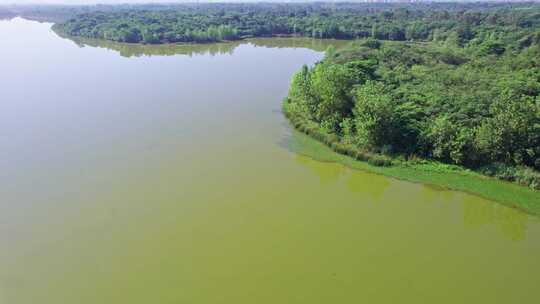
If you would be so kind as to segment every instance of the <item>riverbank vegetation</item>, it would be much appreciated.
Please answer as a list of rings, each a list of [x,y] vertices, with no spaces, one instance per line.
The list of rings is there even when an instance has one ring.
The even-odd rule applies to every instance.
[[[540,190],[540,12],[538,5],[527,8],[498,10],[480,13],[464,12],[454,26],[445,30],[438,29],[419,41],[381,41],[372,37],[354,42],[350,47],[337,51],[329,49],[324,59],[313,67],[304,66],[293,78],[289,94],[284,103],[284,111],[296,128],[322,141],[338,152],[380,166],[418,166],[458,170],[470,169],[482,174],[516,182]],[[432,28],[431,22],[420,22],[415,25],[420,28]],[[517,13],[520,17],[509,22]]]
[[[533,189],[503,180],[491,178],[469,169],[463,167],[426,159],[417,159],[413,161],[402,161],[392,160],[392,164],[388,166],[382,166],[364,161],[358,161],[354,156],[338,153],[325,143],[314,139],[312,136],[294,130],[288,140],[288,148],[295,153],[318,161],[338,163],[350,168],[378,174],[398,179],[427,185],[436,189],[445,190],[451,189],[476,195],[534,215],[540,216],[540,192]]]
[[[151,44],[189,42],[199,43],[241,39],[246,37],[297,36],[321,38],[353,39],[370,37],[381,40],[403,41],[410,40],[439,40],[446,39],[448,34],[455,33],[454,40],[471,39],[471,27],[481,24],[488,26],[501,24],[522,27],[531,27],[535,21],[529,10],[531,4],[507,3],[471,3],[464,3],[309,3],[287,4],[283,3],[231,4],[190,4],[166,6],[152,5],[143,6],[103,7],[102,11],[94,9],[88,12],[79,14],[65,22],[55,25],[55,30],[73,36],[103,39],[121,42]]]

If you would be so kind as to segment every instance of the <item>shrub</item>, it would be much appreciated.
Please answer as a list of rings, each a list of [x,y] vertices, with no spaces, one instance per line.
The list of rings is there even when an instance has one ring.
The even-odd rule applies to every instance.
[[[503,180],[516,182],[522,185],[527,186],[533,189],[540,190],[540,173],[528,167],[518,167],[507,165],[503,163],[495,163],[479,168],[480,173],[490,176],[498,178]]]
[[[391,159],[388,158],[383,156],[375,155],[368,159],[368,164],[375,166],[385,167],[393,165]]]

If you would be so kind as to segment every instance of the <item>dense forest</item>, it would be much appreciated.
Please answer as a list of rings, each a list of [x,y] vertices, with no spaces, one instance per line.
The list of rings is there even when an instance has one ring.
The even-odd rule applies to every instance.
[[[389,165],[396,161],[411,162],[429,159],[470,168],[485,174],[516,181],[536,189],[540,188],[540,29],[540,6],[498,9],[484,12],[434,13],[447,14],[448,18],[416,18],[403,22],[404,36],[399,38],[407,41],[381,41],[376,38],[392,38],[380,34],[379,29],[393,27],[393,20],[386,25],[377,23],[372,37],[355,41],[349,48],[338,50],[329,49],[324,59],[313,67],[304,67],[294,77],[283,109],[297,128],[324,141],[338,151],[380,165]],[[414,12],[412,16],[432,13]]]
[[[527,9],[531,4],[477,3],[416,3],[412,4],[386,3],[314,3],[310,4],[259,3],[255,4],[211,4],[157,5],[114,7],[104,6],[102,10],[94,8],[88,12],[79,14],[63,23],[55,25],[55,30],[74,36],[104,39],[121,42],[155,44],[159,43],[202,42],[210,42],[241,39],[247,37],[278,36],[302,36],[306,37],[350,39],[371,37],[382,40],[404,41],[441,40],[453,33],[459,37],[455,39],[472,39],[471,27],[480,25],[487,26],[501,26],[534,27],[537,21],[534,14]]]

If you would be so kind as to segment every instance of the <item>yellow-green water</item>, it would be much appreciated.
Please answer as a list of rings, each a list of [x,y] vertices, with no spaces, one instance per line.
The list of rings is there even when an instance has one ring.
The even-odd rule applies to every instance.
[[[291,76],[303,63],[312,64],[321,58],[322,42],[262,39],[231,44],[223,49],[216,45],[169,47],[167,51],[138,46],[132,51],[90,42],[84,47],[55,35],[48,25],[18,19],[0,22],[0,304],[248,303],[538,303],[540,279],[540,219],[471,195],[405,182],[346,168],[340,164],[320,162],[298,154],[291,148],[297,140],[279,110]]]

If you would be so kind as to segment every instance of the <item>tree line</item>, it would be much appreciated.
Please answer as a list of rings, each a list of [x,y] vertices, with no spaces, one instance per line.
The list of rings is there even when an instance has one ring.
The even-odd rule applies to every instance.
[[[471,28],[479,25],[497,27],[506,26],[529,27],[536,26],[536,18],[526,9],[532,5],[525,3],[511,4],[486,2],[473,4],[467,3],[418,3],[414,4],[368,3],[333,3],[291,4],[278,3],[246,4],[211,4],[159,5],[80,8],[80,13],[64,22],[56,25],[55,29],[73,36],[104,39],[121,42],[154,44],[161,43],[196,42],[211,42],[241,39],[246,37],[285,36],[298,36],[320,38],[352,39],[369,37],[382,40],[409,41],[444,40],[450,35],[456,35],[455,39],[462,41],[471,39]]]

